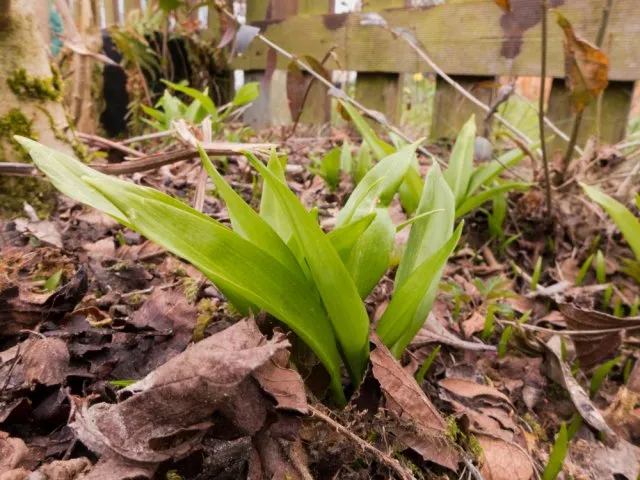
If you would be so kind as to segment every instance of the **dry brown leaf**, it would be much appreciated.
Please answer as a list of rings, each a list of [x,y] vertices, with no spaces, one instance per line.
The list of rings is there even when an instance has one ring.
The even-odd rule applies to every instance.
[[[497,351],[495,346],[481,343],[466,341],[461,339],[447,330],[446,328],[442,326],[432,311],[428,316],[425,323],[411,343],[410,346],[414,347],[421,346],[428,343],[441,343],[465,350],[480,351]]]
[[[29,451],[23,440],[16,438],[10,437],[8,433],[0,431],[0,475],[18,467],[27,456]]]
[[[574,377],[570,369],[566,363],[561,360],[562,356],[561,352],[560,339],[558,336],[554,336],[545,345],[547,351],[550,355],[547,356],[550,365],[549,374],[555,382],[561,385],[567,390],[574,405],[580,414],[587,423],[597,430],[609,434],[613,434],[613,432],[607,424],[599,410],[594,406],[586,393]]]
[[[580,112],[600,94],[608,86],[609,60],[604,52],[584,39],[576,35],[569,21],[556,10],[557,21],[564,32],[565,66],[565,80],[575,112]]]
[[[465,337],[470,338],[473,334],[483,330],[485,323],[485,318],[482,314],[477,311],[474,311],[469,318],[463,321],[462,325],[462,329],[465,335]]]
[[[577,468],[573,478],[607,479],[637,479],[640,475],[640,449],[627,441],[620,439],[613,445],[608,445],[594,439],[590,441],[580,439],[569,444],[569,451],[568,458]]]
[[[485,480],[530,480],[534,472],[530,457],[526,453],[522,448],[512,443],[486,435],[478,434],[477,438],[483,451],[483,462],[480,470],[482,475]]]
[[[476,383],[472,381],[456,378],[446,378],[438,382],[440,386],[459,397],[470,399],[491,399],[495,402],[503,402],[511,407],[512,405],[508,397],[494,388],[489,386]]]
[[[280,409],[292,410],[305,415],[309,412],[303,380],[299,373],[288,368],[289,351],[281,350],[275,354],[272,360],[256,370],[253,375],[260,385],[262,389],[276,400],[276,407]]]
[[[589,367],[597,364],[617,351],[621,343],[623,330],[632,328],[636,329],[640,328],[640,317],[630,317],[622,318],[591,310],[579,308],[571,304],[559,304],[559,309],[566,321],[567,327],[572,330],[582,330],[587,331],[616,329],[620,331],[572,337],[581,367]]]
[[[44,338],[30,341],[23,355],[22,360],[25,378],[30,385],[36,383],[49,386],[62,384],[66,378],[69,366],[70,356],[66,343],[62,340],[58,338]]]
[[[398,436],[400,441],[418,453],[427,461],[431,461],[455,471],[460,458],[457,450],[446,438],[447,424],[439,412],[431,402],[412,376],[410,376],[394,358],[377,336],[373,335],[372,340],[376,346],[370,357],[373,375],[379,383],[386,400],[386,407],[400,419],[413,426],[414,431],[399,432]]]
[[[270,361],[276,353],[290,345],[280,334],[269,341],[265,340],[253,321],[242,321],[223,331],[201,341],[158,368],[142,380],[125,389],[124,393],[133,395],[115,406],[101,403],[82,410],[71,425],[82,442],[97,453],[118,455],[135,462],[157,463],[172,458],[178,458],[190,452],[199,442],[203,434],[210,426],[211,415],[218,410],[223,417],[246,418],[253,413],[245,403],[242,412],[232,411],[231,400],[237,408],[242,398],[250,398],[247,394],[249,385],[257,388],[251,374]]]

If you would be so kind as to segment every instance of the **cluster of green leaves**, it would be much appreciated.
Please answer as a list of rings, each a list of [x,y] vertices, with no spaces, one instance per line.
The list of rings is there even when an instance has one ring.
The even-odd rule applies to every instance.
[[[173,83],[166,80],[161,81],[170,88],[165,89],[163,96],[159,99],[154,108],[143,105],[139,106],[151,119],[142,119],[148,124],[157,130],[162,131],[170,129],[173,122],[182,119],[188,122],[200,124],[207,116],[211,116],[213,132],[218,133],[222,128],[226,119],[233,110],[254,101],[259,96],[259,83],[251,82],[244,85],[237,92],[233,100],[219,111],[208,93],[208,88],[202,91],[180,84]],[[177,96],[172,94],[169,89],[182,93],[192,101],[187,104]]]
[[[218,192],[228,208],[232,229],[161,192],[102,174],[76,160],[23,137],[15,137],[29,152],[34,162],[60,191],[105,213],[196,266],[221,290],[229,301],[243,314],[265,310],[290,327],[316,354],[330,373],[334,392],[339,400],[344,400],[340,370],[343,362],[355,386],[360,382],[368,360],[369,342],[369,320],[363,301],[388,269],[397,228],[390,219],[388,207],[415,159],[416,144],[407,146],[384,158],[362,178],[338,216],[336,229],[327,234],[321,229],[314,214],[306,209],[285,183],[283,160],[274,153],[266,166],[249,152],[244,155],[264,180],[260,209],[257,213],[232,189],[201,149],[201,159]],[[377,327],[379,336],[396,354],[400,354],[426,320],[445,263],[459,240],[462,224],[453,232],[455,210],[453,193],[436,165],[428,174],[413,221],[413,227],[397,274],[394,294]]]
[[[520,190],[528,188],[531,184],[520,182],[503,182],[498,178],[505,169],[517,165],[526,155],[521,149],[515,149],[505,153],[495,160],[476,166],[474,164],[474,147],[476,135],[476,125],[473,115],[462,128],[457,138],[450,156],[448,166],[443,175],[454,196],[456,218],[462,217],[495,197],[511,190]],[[393,153],[397,148],[381,139],[357,110],[347,102],[340,102],[365,141],[370,147],[374,156],[379,160]],[[407,214],[414,213],[419,202],[423,186],[416,161],[408,171],[400,188],[400,198]]]
[[[373,167],[370,149],[366,143],[363,143],[358,152],[357,156],[354,158],[352,146],[348,140],[340,147],[336,147],[328,152],[320,159],[316,158],[312,158],[312,163],[311,172],[322,177],[330,190],[335,190],[339,184],[342,173],[350,175],[356,185],[363,179],[366,173]]]

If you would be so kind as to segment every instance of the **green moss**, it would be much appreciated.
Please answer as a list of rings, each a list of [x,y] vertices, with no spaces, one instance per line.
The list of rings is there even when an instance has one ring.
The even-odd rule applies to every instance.
[[[188,277],[183,280],[183,288],[184,294],[189,304],[193,304],[197,299],[198,294],[201,286],[201,282],[197,279],[193,279],[192,277]]]
[[[545,441],[547,440],[547,436],[545,431],[540,424],[534,417],[530,412],[526,412],[522,418],[523,421],[530,427],[533,434],[540,439]]]
[[[62,98],[62,82],[59,74],[56,68],[52,69],[53,73],[51,77],[33,77],[29,76],[24,68],[18,68],[11,74],[7,80],[7,84],[16,96],[23,99],[34,99],[44,101],[60,101]]]
[[[205,313],[198,316],[196,321],[196,325],[193,331],[192,338],[194,342],[198,342],[204,338],[204,332],[208,325],[212,322],[213,318],[214,317],[210,314]]]
[[[481,445],[476,436],[471,433],[468,438],[467,447],[467,451],[469,451],[474,457],[480,459],[483,455],[483,450]]]
[[[180,476],[176,470],[169,470],[166,474],[166,480],[183,480],[183,478],[181,475]]]

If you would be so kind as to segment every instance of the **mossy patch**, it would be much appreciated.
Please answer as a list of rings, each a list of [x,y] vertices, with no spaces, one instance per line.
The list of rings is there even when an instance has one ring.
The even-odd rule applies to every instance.
[[[7,84],[14,94],[20,98],[25,99],[34,99],[42,101],[60,101],[62,98],[62,82],[59,74],[56,68],[51,69],[53,73],[51,77],[33,77],[28,75],[26,69],[22,68],[15,69],[7,80]]]

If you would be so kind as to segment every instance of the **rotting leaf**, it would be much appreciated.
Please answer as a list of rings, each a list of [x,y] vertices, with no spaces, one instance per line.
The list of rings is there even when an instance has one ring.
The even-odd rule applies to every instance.
[[[263,390],[275,399],[276,403],[276,408],[281,409],[292,410],[304,414],[308,413],[308,405],[306,399],[306,395],[302,378],[297,372],[287,367],[289,356],[289,352],[285,350],[281,350],[274,355],[271,361],[260,367],[253,374]]]
[[[584,420],[597,430],[609,434],[613,434],[613,432],[607,424],[599,410],[592,403],[587,394],[574,377],[569,367],[562,359],[560,340],[559,336],[554,336],[545,345],[546,349],[550,354],[548,357],[552,367],[551,372],[559,372],[559,378],[553,378],[553,380],[559,383],[567,390],[574,405]]]
[[[23,440],[16,438],[10,437],[8,433],[0,431],[0,475],[19,466],[23,460],[25,460],[29,452],[27,447]]]
[[[25,377],[28,383],[32,384],[36,383],[49,386],[62,384],[66,378],[68,370],[70,358],[69,352],[66,343],[62,340],[58,338],[44,338],[30,341],[27,347],[22,359]]]
[[[503,402],[512,407],[511,402],[508,397],[496,389],[487,385],[483,385],[472,381],[458,378],[445,378],[438,382],[439,386],[460,397],[471,399],[483,398],[491,399],[495,402]]]
[[[143,379],[122,391],[133,396],[115,405],[100,403],[80,411],[71,425],[80,440],[92,450],[102,454],[117,455],[134,462],[156,463],[172,458],[182,457],[198,445],[204,433],[211,425],[209,420],[215,411],[230,419],[250,415],[250,411],[239,412],[232,408],[231,400],[238,406],[238,400],[251,395],[245,395],[249,386],[255,387],[256,383],[251,378],[252,374],[289,345],[282,335],[276,335],[272,340],[266,341],[253,321],[240,322],[221,332],[205,339],[170,360]]]
[[[385,347],[377,336],[373,333],[372,340],[376,347],[371,353],[370,357],[373,375],[379,383],[386,400],[386,407],[401,419],[414,426],[415,431],[408,431],[399,432],[399,440],[418,453],[427,461],[431,461],[455,471],[460,458],[457,450],[446,438],[447,424],[439,412],[431,402],[412,376],[395,360],[389,350]]]
[[[481,469],[482,478],[486,480],[530,480],[534,472],[530,457],[522,448],[515,444],[496,438],[487,435],[479,434],[476,437],[482,449],[484,460]]]
[[[411,347],[415,347],[429,343],[441,343],[465,350],[478,351],[485,351],[496,352],[496,346],[473,342],[463,340],[450,332],[444,327],[440,323],[434,314],[430,312],[424,324],[418,333],[414,338],[410,345]]]
[[[572,337],[581,367],[589,367],[597,364],[617,351],[621,344],[623,331],[630,328],[636,329],[640,327],[640,316],[622,318],[591,310],[579,308],[571,304],[565,303],[559,305],[559,309],[563,316],[569,329],[585,331],[618,329],[618,331],[597,334],[577,335]]]
[[[556,10],[558,24],[564,32],[565,66],[565,80],[575,112],[580,112],[608,86],[609,60],[603,51],[582,38],[576,35],[571,24],[561,13]]]

